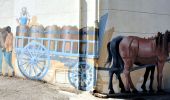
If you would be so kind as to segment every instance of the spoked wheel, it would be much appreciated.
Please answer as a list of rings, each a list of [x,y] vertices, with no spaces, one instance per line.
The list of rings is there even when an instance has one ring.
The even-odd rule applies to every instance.
[[[21,52],[17,54],[18,65],[21,72],[25,77],[32,79],[41,80],[46,74],[49,68],[50,60],[49,51],[41,44],[36,42],[32,42],[28,44],[21,50],[20,50]]]
[[[88,64],[85,62],[79,62],[81,63],[77,63],[75,66],[71,67],[70,67],[68,75],[69,81],[74,87],[80,90],[88,91],[88,90],[92,89],[92,88],[94,84],[95,75],[95,71],[94,67],[89,64]]]

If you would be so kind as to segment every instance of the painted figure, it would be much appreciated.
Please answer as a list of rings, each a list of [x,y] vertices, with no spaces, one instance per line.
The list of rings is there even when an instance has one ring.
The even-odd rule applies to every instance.
[[[6,27],[1,29],[0,27],[0,75],[2,75],[2,65],[3,57],[3,53],[5,50],[5,40],[7,36],[7,34]]]
[[[121,53],[120,50],[120,42],[121,44],[122,40],[128,38],[126,37],[119,36],[114,38],[113,38],[111,42],[109,42],[107,46],[108,52],[108,58],[106,63],[108,63],[110,64],[113,58],[113,64],[110,70],[109,71],[110,78],[109,81],[109,93],[113,93],[112,78],[114,73],[116,72],[120,74],[122,72],[123,72],[125,64],[129,64],[127,62],[125,63],[123,59],[127,58],[126,57],[122,57],[122,53],[123,54],[127,56],[130,55],[124,53],[126,48],[122,49]],[[149,46],[153,46],[153,47],[152,50],[155,50],[153,48],[157,48],[157,52],[156,51],[154,51],[155,57],[158,51],[158,53],[164,54],[165,58],[164,56],[165,60],[167,56],[166,57],[168,51],[165,50],[169,50],[168,48],[170,40],[169,39],[170,35],[168,30],[164,36],[162,33],[158,32],[158,35],[156,37],[149,39],[145,39],[139,38],[139,39],[140,40],[146,40],[144,41],[149,43],[145,44]],[[150,88],[149,92],[153,92],[153,88],[152,87],[154,76],[154,72],[155,68],[154,65],[147,67],[146,70],[144,77],[144,81],[142,87],[143,91],[146,91],[145,85],[150,71],[151,71],[151,77],[150,75],[151,80],[149,88]],[[140,61],[135,61],[134,64],[140,66],[148,64],[152,64],[156,64],[156,60],[152,61],[152,59],[147,60],[150,62],[143,62],[139,60]],[[137,92],[137,91],[133,85],[131,80],[126,81],[126,89],[131,87],[131,88],[133,92]],[[129,53],[131,54],[138,53],[141,55],[138,56],[146,56],[144,55],[146,54],[142,55],[139,53],[141,51],[138,47],[137,51],[132,52],[134,53]],[[160,83],[158,83],[158,91],[162,91],[160,85]],[[159,76],[160,72],[158,75],[158,82],[160,81]],[[144,45],[140,43],[139,47]],[[131,46],[136,46],[135,44],[131,44]],[[129,84],[127,88],[127,83],[128,82],[129,82],[128,85]],[[150,41],[152,42],[150,44],[149,40]],[[132,43],[134,42],[136,41],[132,41]],[[160,69],[158,68],[158,70],[162,70]],[[130,73],[130,69],[128,69],[129,71]],[[120,77],[119,82],[121,79]],[[138,37],[136,37],[137,39],[138,39]],[[158,58],[160,58],[159,55]],[[126,42],[128,42],[127,40]],[[121,83],[120,81],[119,83]],[[129,92],[128,90],[127,92]],[[163,47],[165,48],[162,48]],[[166,48],[168,49],[165,49]],[[130,61],[130,58],[129,59]],[[127,79],[127,76],[126,77]],[[123,87],[124,89],[124,86]]]
[[[30,20],[28,12],[26,7],[22,7],[20,16],[17,20],[17,21],[19,25],[23,25],[24,26],[29,24]]]
[[[141,87],[143,91],[143,92],[147,92],[146,88],[145,84],[146,86],[146,82],[148,78],[150,72],[150,79],[149,92],[154,92],[153,87],[152,88],[153,84],[154,76],[155,66],[149,66],[151,67],[147,67],[144,75],[144,79],[143,83]],[[158,31],[156,44],[162,44],[163,40],[162,42],[163,36],[163,34],[162,34],[159,32]]]
[[[113,94],[114,92],[112,83],[113,75],[113,74],[117,74],[116,75],[119,81],[119,87],[121,88],[121,92],[125,92],[124,84],[123,83],[120,75],[122,70],[123,70],[123,63],[122,61],[118,50],[120,41],[124,38],[121,36],[120,36],[113,38],[112,41],[107,44],[108,56],[107,61],[105,65],[108,64],[109,64],[109,67],[112,60],[113,58],[113,63],[109,71],[109,88],[108,86],[109,90],[109,94]]]
[[[11,69],[12,71],[12,77],[14,74],[14,70],[12,64],[12,57],[13,43],[13,33],[11,32],[11,28],[9,25],[6,29],[7,33],[8,33],[5,41],[5,48],[4,57],[6,62],[10,68],[7,68],[8,70]],[[7,75],[7,74],[8,73],[4,74]]]
[[[135,36],[131,36],[125,37],[123,38],[119,45],[119,49],[120,55],[124,63],[124,70],[123,70],[125,77],[126,81],[125,88],[127,92],[129,92],[131,88],[134,91],[136,91],[136,88],[135,88],[131,79],[130,73],[130,69],[133,68],[133,64],[137,63],[144,64],[153,64],[157,65],[157,72],[158,70],[157,78],[158,86],[157,88],[158,92],[162,92],[162,86],[163,68],[165,63],[169,55],[170,49],[170,32],[168,31],[166,31],[163,35],[161,39],[161,42],[157,42],[160,38],[160,36],[157,36],[153,38],[148,39],[140,38]]]

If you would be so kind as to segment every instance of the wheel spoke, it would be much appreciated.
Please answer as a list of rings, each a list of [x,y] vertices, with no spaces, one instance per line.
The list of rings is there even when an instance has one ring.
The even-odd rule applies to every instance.
[[[28,65],[30,65],[30,64],[29,62],[24,70],[26,73],[27,68],[28,70]]]
[[[31,58],[29,54],[28,56],[28,53],[24,53],[27,57]]]
[[[29,75],[30,77],[32,73],[32,66],[30,66]]]
[[[38,62],[38,64],[41,66],[39,67],[43,69],[41,69],[43,72],[45,65],[44,66]]]
[[[26,49],[30,55],[32,57],[33,57],[29,50],[26,48]]]
[[[37,58],[38,62],[45,62],[45,59],[39,58]]]
[[[36,57],[40,57],[41,56],[41,54],[42,50],[41,52],[42,49],[41,46],[38,45],[38,50],[37,48],[38,52],[39,52],[40,52],[40,53],[38,53],[37,53]],[[40,54],[40,56],[38,55]]]
[[[24,60],[29,61],[31,59],[23,58],[21,59]]]
[[[26,62],[22,64],[19,64],[19,66],[22,66],[26,64],[28,62]]]
[[[40,49],[39,50],[40,46],[38,45],[37,44],[36,50],[35,57],[39,57],[38,56]]]
[[[79,76],[77,75],[79,74],[75,74],[74,71],[72,75],[70,76],[74,78]]]
[[[36,63],[36,67],[41,71],[39,72],[43,72],[43,71]]]
[[[33,64],[33,67],[32,67],[34,71],[36,77],[37,74],[35,66]]]

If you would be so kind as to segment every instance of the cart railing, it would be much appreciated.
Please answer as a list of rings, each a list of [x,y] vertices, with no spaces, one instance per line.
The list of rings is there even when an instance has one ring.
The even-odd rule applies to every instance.
[[[80,57],[93,58],[97,58],[98,56],[98,41],[92,40],[75,40],[71,39],[69,40],[65,39],[53,38],[55,39],[51,38],[38,38],[30,37],[20,36],[16,36],[15,39],[15,49],[18,50],[22,50],[24,47],[26,43],[26,45],[32,42],[36,42],[40,43],[40,44],[45,46],[49,51],[50,52],[50,56],[65,56]],[[81,42],[82,45],[83,43],[84,50],[80,53],[79,47]],[[51,50],[51,42],[53,41],[55,46],[53,50]],[[66,43],[69,43],[70,49],[66,51]],[[74,46],[72,45],[77,45],[77,49],[75,50]],[[89,48],[93,49],[89,52]]]

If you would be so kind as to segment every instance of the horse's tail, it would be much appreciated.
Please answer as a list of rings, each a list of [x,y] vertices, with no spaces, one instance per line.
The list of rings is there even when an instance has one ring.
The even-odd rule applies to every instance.
[[[110,42],[108,42],[107,47],[108,54],[107,61],[106,60],[105,67],[108,63],[110,67],[110,65],[112,60],[112,57],[110,49]]]

